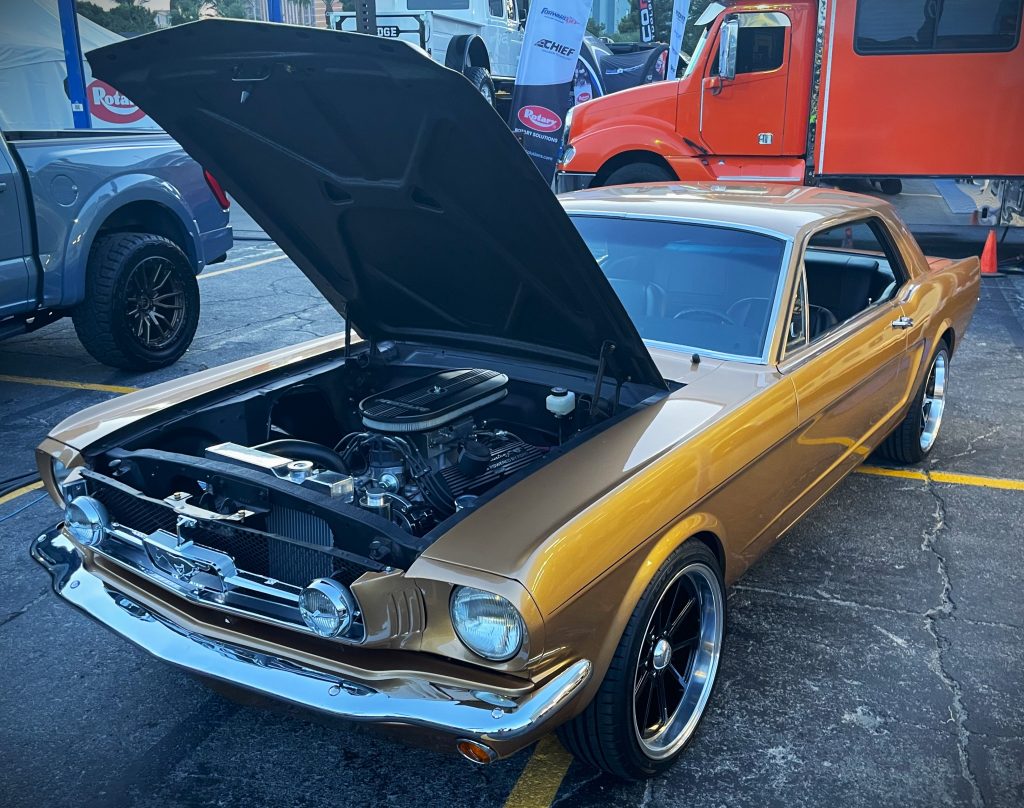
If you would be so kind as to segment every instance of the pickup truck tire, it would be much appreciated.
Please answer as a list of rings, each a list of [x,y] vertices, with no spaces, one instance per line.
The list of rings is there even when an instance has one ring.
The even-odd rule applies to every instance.
[[[466,77],[481,94],[490,105],[494,108],[496,96],[494,85],[489,73],[484,67],[468,67],[465,72]]]
[[[199,321],[200,299],[195,273],[187,258],[178,246],[164,237],[145,233],[117,233],[98,238],[92,247],[87,266],[85,299],[71,314],[79,339],[91,356],[107,365],[130,370],[145,371],[165,367],[181,357],[193,340]]]
[[[643,183],[668,182],[678,179],[670,171],[663,167],[651,163],[641,162],[635,162],[623,166],[613,171],[607,178],[603,184],[607,186]]]

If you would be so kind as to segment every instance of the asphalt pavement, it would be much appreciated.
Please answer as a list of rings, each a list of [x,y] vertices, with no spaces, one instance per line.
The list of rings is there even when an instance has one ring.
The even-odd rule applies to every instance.
[[[6,806],[447,806],[788,806],[1024,806],[1024,491],[998,487],[998,479],[1024,479],[1024,276],[987,280],[974,323],[951,364],[951,387],[942,436],[926,466],[905,477],[881,471],[854,474],[804,519],[730,593],[731,628],[711,711],[690,749],[668,774],[648,783],[625,784],[593,772],[549,741],[494,766],[476,768],[451,754],[407,746],[375,731],[318,719],[295,710],[231,702],[202,683],[155,661],[73,611],[49,591],[49,577],[28,558],[29,540],[61,517],[55,505],[37,489],[0,502],[0,802]],[[196,343],[179,363],[151,375],[118,372],[93,361],[78,344],[69,320],[0,345],[0,479],[32,469],[32,448],[66,415],[120,393],[340,329],[341,320],[272,243],[244,242],[201,281],[203,312]]]

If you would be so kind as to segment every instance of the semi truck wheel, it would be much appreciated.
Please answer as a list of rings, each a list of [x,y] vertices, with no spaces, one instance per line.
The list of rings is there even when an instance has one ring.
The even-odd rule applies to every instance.
[[[496,95],[494,85],[489,73],[485,68],[479,67],[468,67],[465,72],[466,77],[481,94],[490,105],[494,108]]]
[[[166,367],[181,357],[193,340],[199,320],[200,298],[195,273],[187,258],[178,246],[164,237],[145,233],[117,233],[98,238],[91,251],[87,267],[85,300],[73,310],[73,322],[79,339],[88,352],[99,361],[114,367],[142,371]]]
[[[644,183],[667,182],[678,179],[670,171],[652,163],[638,162],[625,165],[613,171],[603,184],[608,186]]]
[[[902,193],[903,188],[901,179],[891,179],[884,179],[879,181],[880,190],[887,195],[897,195]]]

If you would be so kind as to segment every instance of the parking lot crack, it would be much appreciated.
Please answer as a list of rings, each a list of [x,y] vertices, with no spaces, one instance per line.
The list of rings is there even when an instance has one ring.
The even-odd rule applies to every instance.
[[[0,618],[0,628],[1,628],[27,612],[34,606],[48,596],[49,591],[49,587],[45,587],[40,593],[21,608]]]
[[[939,536],[947,528],[946,506],[943,498],[930,479],[926,486],[935,503],[932,526],[922,532],[921,550],[933,555],[936,559],[941,588],[938,604],[927,611],[924,616],[925,627],[935,646],[929,666],[950,692],[952,699],[950,707],[951,720],[955,723],[958,755],[961,775],[971,788],[973,805],[977,808],[985,807],[985,799],[971,766],[969,751],[970,733],[967,727],[968,711],[964,703],[962,687],[949,669],[946,658],[952,643],[942,634],[941,625],[943,621],[954,619],[956,607],[946,558],[935,545]]]

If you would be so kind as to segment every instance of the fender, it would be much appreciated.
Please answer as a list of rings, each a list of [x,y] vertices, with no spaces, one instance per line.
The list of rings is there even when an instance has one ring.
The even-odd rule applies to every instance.
[[[75,221],[69,231],[63,250],[63,256],[50,256],[44,277],[43,306],[69,308],[84,299],[87,259],[96,236],[113,213],[128,204],[139,202],[152,202],[163,206],[178,219],[187,235],[186,244],[182,245],[190,263],[198,273],[205,265],[200,246],[200,233],[194,214],[178,190],[172,184],[151,175],[143,174],[126,174],[115,178],[99,187],[82,205]]]
[[[464,73],[471,67],[483,67],[491,74],[491,68],[488,51],[484,42],[480,36],[474,35],[459,35],[452,38],[448,45],[445,56],[445,66],[458,71]]]
[[[644,121],[629,122],[621,125],[596,128],[590,132],[585,131],[570,141],[576,152],[569,170],[576,172],[598,173],[613,159],[628,152],[645,152],[659,156],[670,163],[680,159],[693,159],[700,156],[685,144],[667,123],[651,118]]]

